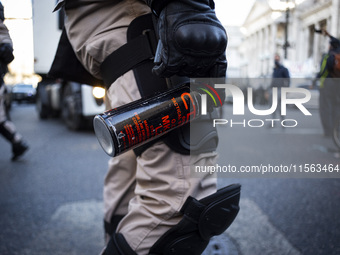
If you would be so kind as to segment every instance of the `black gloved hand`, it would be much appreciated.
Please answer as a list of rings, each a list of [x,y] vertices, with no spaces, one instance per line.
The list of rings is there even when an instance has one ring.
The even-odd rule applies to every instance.
[[[225,76],[227,64],[225,54],[227,43],[227,35],[225,30],[217,18],[212,5],[213,1],[205,0],[178,0],[170,1],[160,12],[157,27],[158,33],[160,40],[158,54],[155,60],[156,66],[152,69],[155,74],[165,77],[169,77],[173,75],[196,77],[209,77],[207,76],[218,77]],[[162,2],[162,0],[154,0],[152,4],[157,4],[157,1]]]
[[[0,44],[0,61],[1,61],[5,64],[9,64],[14,58],[13,53],[13,49],[11,45],[12,44],[7,43],[4,43]]]

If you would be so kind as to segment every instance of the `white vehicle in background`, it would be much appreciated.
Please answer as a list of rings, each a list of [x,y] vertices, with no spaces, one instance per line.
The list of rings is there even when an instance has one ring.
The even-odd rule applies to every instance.
[[[65,81],[55,81],[44,79],[38,84],[37,90],[36,103],[38,115],[41,119],[45,119],[50,116],[55,117],[61,116],[68,128],[74,130],[78,130],[84,127],[87,127],[92,124],[93,117],[97,114],[105,111],[105,106],[104,102],[105,90],[100,87],[93,87],[88,85]]]
[[[34,63],[34,70],[36,74],[40,75],[42,80],[38,84],[36,98],[37,111],[40,118],[45,119],[50,116],[55,117],[60,115],[69,129],[78,130],[85,126],[91,125],[93,117],[97,114],[105,111],[105,106],[104,102],[105,90],[100,87],[94,87],[87,85],[69,81],[59,80],[48,78],[48,73],[52,64],[62,30],[64,17],[62,12],[52,12],[56,3],[56,0],[32,0],[33,14]]]

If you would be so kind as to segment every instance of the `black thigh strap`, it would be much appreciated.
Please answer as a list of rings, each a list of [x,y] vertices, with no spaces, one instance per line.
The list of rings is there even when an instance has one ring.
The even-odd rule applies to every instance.
[[[140,64],[147,60],[153,59],[157,43],[153,28],[152,18],[151,14],[147,14],[140,17],[132,21],[130,25],[128,30],[128,42],[112,53],[105,59],[101,65],[101,74],[106,85],[108,87],[118,78],[129,70],[133,69]],[[139,35],[132,38],[129,34],[137,34]],[[142,29],[142,31],[138,30]],[[137,33],[135,32],[137,29]]]

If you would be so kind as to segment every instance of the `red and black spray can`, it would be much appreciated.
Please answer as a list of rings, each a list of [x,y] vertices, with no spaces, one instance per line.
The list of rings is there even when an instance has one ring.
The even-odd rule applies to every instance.
[[[169,90],[148,99],[139,100],[123,106],[110,110],[98,115],[94,119],[94,129],[98,140],[105,152],[110,156],[114,157],[126,151],[137,147],[155,138],[165,134],[172,130],[181,126],[196,118],[200,115],[200,109],[199,104],[201,95],[196,91],[192,91],[189,85],[179,87]]]

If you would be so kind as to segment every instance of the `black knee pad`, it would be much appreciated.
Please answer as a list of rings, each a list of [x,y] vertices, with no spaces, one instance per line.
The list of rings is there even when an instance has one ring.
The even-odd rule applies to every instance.
[[[215,193],[198,201],[195,198],[189,197],[181,210],[183,214],[183,219],[175,226],[168,231],[154,244],[150,250],[149,255],[198,255],[202,253],[208,244],[211,237],[221,234],[231,225],[238,213],[239,209],[240,190],[241,186],[238,184],[234,184],[219,190]]]
[[[192,197],[188,198],[181,210],[183,214],[183,219],[176,225],[159,238],[157,242],[150,248],[149,255],[200,255],[205,249],[209,243],[210,238],[222,233],[231,225],[238,213],[239,209],[240,190],[241,186],[238,184],[234,184],[219,190],[215,193],[200,200],[199,201]],[[129,245],[123,235],[115,232],[112,236],[105,250],[102,255],[138,255]]]

